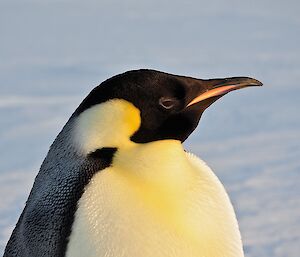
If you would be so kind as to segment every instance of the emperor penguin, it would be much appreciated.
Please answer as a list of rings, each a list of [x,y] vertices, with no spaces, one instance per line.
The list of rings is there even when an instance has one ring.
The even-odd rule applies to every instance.
[[[232,204],[223,186],[211,169],[200,159],[194,155],[185,151],[182,144],[195,129],[205,109],[222,96],[234,90],[250,86],[262,86],[261,82],[252,78],[244,77],[236,77],[217,79],[201,79],[175,75],[153,70],[142,69],[126,72],[108,79],[92,90],[75,111],[52,144],[36,178],[25,207],[10,238],[5,250],[4,257],[240,257],[244,256],[240,233]]]

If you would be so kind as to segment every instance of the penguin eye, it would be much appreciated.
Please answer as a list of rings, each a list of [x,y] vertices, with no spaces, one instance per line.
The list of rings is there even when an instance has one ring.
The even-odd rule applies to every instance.
[[[159,99],[159,103],[163,108],[168,110],[173,108],[174,107],[176,103],[176,99],[170,98],[162,97]]]

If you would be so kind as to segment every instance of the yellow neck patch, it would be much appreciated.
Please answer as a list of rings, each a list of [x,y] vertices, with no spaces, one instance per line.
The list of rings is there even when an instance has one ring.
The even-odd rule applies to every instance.
[[[114,173],[121,180],[132,190],[139,200],[147,208],[151,209],[153,213],[157,213],[157,218],[164,219],[166,224],[171,220],[172,226],[178,225],[176,229],[180,229],[180,222],[182,214],[179,210],[183,210],[183,206],[184,196],[186,192],[193,184],[192,178],[194,171],[187,158],[180,142],[175,140],[162,140],[145,144],[134,144],[124,149],[119,149],[115,156],[113,161]]]

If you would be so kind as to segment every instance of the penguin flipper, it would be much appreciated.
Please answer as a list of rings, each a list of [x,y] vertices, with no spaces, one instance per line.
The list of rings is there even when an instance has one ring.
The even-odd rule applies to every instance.
[[[113,155],[117,150],[114,148],[107,148],[98,150],[86,158],[81,158],[73,153],[66,157],[58,158],[55,154],[55,149],[51,149],[43,163],[35,181],[25,207],[11,236],[5,249],[4,257],[64,257],[66,252],[68,242],[68,238],[70,234],[78,202],[86,186],[94,174],[108,167],[111,163]],[[72,164],[66,170],[66,163]]]

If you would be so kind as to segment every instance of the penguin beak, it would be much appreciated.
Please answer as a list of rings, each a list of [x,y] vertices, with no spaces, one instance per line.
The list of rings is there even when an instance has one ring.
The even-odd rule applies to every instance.
[[[247,77],[234,77],[230,78],[218,79],[203,80],[201,84],[205,89],[205,91],[200,93],[200,94],[189,102],[186,107],[188,107],[195,104],[203,101],[210,98],[215,97],[220,97],[232,91],[243,88],[253,86],[262,86],[263,84],[259,81],[255,79]]]

